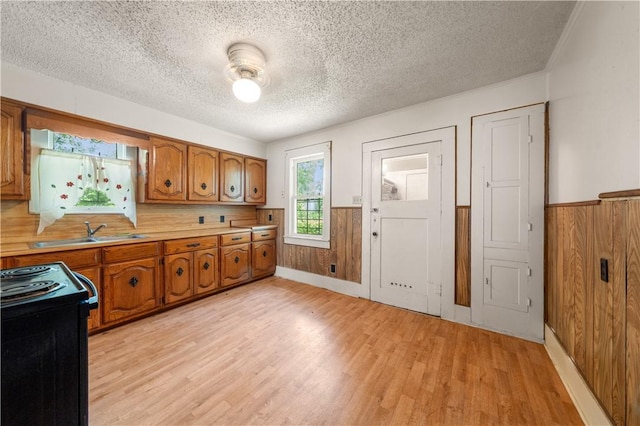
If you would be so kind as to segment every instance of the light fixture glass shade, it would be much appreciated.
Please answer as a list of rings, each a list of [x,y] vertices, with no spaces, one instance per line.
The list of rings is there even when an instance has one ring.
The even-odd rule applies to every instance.
[[[247,103],[251,103],[256,102],[260,98],[261,94],[261,89],[259,85],[251,79],[246,78],[242,78],[233,82],[232,88],[234,95],[241,101]]]

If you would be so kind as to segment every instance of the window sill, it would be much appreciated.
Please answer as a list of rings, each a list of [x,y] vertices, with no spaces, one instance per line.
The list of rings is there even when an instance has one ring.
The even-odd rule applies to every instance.
[[[330,248],[330,241],[325,241],[317,239],[313,239],[297,237],[289,237],[285,236],[284,240],[285,244],[288,244],[304,246],[319,248],[328,249]]]

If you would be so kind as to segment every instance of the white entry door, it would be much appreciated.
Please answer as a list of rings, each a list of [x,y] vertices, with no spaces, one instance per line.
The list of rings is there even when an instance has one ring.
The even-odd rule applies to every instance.
[[[434,315],[440,315],[440,300],[442,280],[441,215],[441,142],[431,142],[371,152],[371,212],[370,216],[371,268],[371,299],[383,303]]]
[[[544,105],[538,105],[473,118],[472,162],[473,166],[472,199],[472,321],[494,329],[534,340],[543,340],[543,302],[544,174]]]

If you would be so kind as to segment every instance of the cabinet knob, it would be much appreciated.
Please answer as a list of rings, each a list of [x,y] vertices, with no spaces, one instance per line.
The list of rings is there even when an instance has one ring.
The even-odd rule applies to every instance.
[[[239,257],[236,256],[234,259],[234,262],[237,264],[239,261],[240,260]]]
[[[235,186],[233,185],[231,185],[230,190],[232,192],[236,191],[235,190]]]
[[[205,184],[204,181],[201,185],[201,187],[204,191],[207,187],[206,182]]]
[[[262,254],[264,258],[265,257],[267,256],[267,252],[265,251],[264,250]]]
[[[133,277],[129,280],[129,285],[130,283],[131,287],[135,287],[137,285],[138,281],[138,280],[135,276]]]
[[[209,269],[210,265],[208,262],[205,262],[203,266],[204,269],[207,270]]]
[[[180,267],[176,270],[176,274],[179,276],[182,276],[184,272],[184,270]]]
[[[167,179],[164,183],[164,185],[168,188],[172,186],[172,183],[170,179]]]
[[[255,186],[253,189],[253,193],[256,194],[257,194],[258,190]]]

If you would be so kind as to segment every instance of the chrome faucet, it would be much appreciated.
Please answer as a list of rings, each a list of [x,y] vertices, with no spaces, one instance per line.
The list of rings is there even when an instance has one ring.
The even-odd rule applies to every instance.
[[[102,224],[97,227],[98,228],[93,229],[90,227],[90,223],[87,221],[85,221],[84,224],[86,225],[87,231],[87,238],[93,238],[95,233],[101,229],[107,227],[107,224]]]

